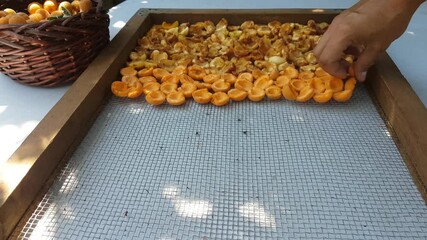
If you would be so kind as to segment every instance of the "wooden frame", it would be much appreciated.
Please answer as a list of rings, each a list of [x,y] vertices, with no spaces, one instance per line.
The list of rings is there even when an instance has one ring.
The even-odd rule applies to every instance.
[[[164,21],[187,21],[192,22],[206,20],[217,21],[224,17],[232,24],[238,24],[246,20],[252,20],[263,24],[273,20],[284,22],[288,21],[305,23],[309,19],[330,22],[340,11],[336,10],[178,10],[139,10],[113,40],[107,48],[100,54],[63,97],[52,109],[10,158],[9,160],[0,166],[0,239],[4,239],[9,236],[35,198],[46,190],[46,183],[60,162],[66,161],[83,138],[95,118],[105,99],[110,96],[110,85],[118,76],[119,70],[127,60],[129,52],[135,47],[138,38],[147,32],[153,24],[158,24]],[[379,106],[379,112],[383,111],[385,119],[395,134],[400,150],[423,197],[427,200],[427,135],[427,110],[387,54],[383,54],[376,65],[370,71],[368,77],[368,85]]]

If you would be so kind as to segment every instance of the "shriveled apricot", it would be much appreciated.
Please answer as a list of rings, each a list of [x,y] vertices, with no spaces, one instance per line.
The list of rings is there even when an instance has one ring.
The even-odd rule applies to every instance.
[[[248,92],[247,91],[235,88],[230,90],[229,89],[228,94],[229,98],[234,101],[241,101],[245,100],[248,94]]]
[[[160,84],[157,82],[148,82],[143,84],[143,90],[142,90],[145,95],[147,95],[151,92],[155,91],[159,91],[160,89]]]
[[[181,105],[185,103],[185,97],[183,92],[178,92],[174,91],[176,92],[172,92],[167,95],[167,102],[171,105],[177,106]]]
[[[166,99],[166,97],[164,93],[158,90],[157,91],[153,91],[147,94],[145,99],[146,99],[147,102],[152,105],[160,105],[164,103]]]
[[[281,88],[277,86],[271,86],[267,88],[266,87],[265,92],[266,96],[271,100],[277,100],[281,98],[282,97]]]
[[[0,25],[5,24],[9,24],[9,18],[5,17],[0,17]]]
[[[333,95],[333,91],[331,89],[327,89],[322,93],[316,93],[313,97],[314,101],[318,102],[319,103],[325,103],[331,100]]]
[[[31,14],[35,13],[38,9],[42,9],[43,7],[43,5],[41,3],[37,2],[32,2],[28,4],[27,9],[29,14]]]
[[[124,76],[136,76],[137,72],[133,67],[127,66],[129,67],[125,67],[120,70],[121,75]]]
[[[255,80],[255,81],[253,86],[257,88],[263,89],[263,90],[273,85],[273,79],[272,81],[268,75],[264,75]]]
[[[280,75],[280,73],[279,72],[274,70],[275,71],[270,72],[268,75],[271,80],[276,80]]]
[[[205,104],[210,102],[212,97],[212,93],[211,93],[206,89],[198,89],[192,93],[192,98],[193,96],[194,101],[200,104]]]
[[[111,90],[114,95],[120,97],[127,97],[128,95],[129,89],[126,83],[121,81],[114,81],[111,86]]]
[[[215,81],[211,86],[213,91],[218,92],[227,92],[230,88],[231,84],[230,83],[225,81],[222,79]]]
[[[178,86],[176,83],[166,82],[165,82],[160,85],[160,90],[167,95],[172,92],[178,91],[177,90]]]
[[[72,13],[75,14],[79,13],[80,11],[80,4],[79,0],[75,0],[71,2],[72,9]]]
[[[178,90],[178,91],[182,91],[185,97],[191,97],[193,92],[197,90],[197,86],[193,83],[187,82],[188,83],[183,83],[179,89]]]
[[[57,10],[55,11],[54,11],[50,13],[50,17],[58,17],[63,15],[63,13],[61,11]]]
[[[154,69],[153,70],[153,75],[156,79],[160,80],[165,76],[171,74],[168,71],[162,68],[156,68]]]
[[[263,89],[255,87],[254,87],[249,91],[248,92],[248,96],[249,100],[256,102],[263,100],[265,96],[265,91]]]
[[[333,95],[333,99],[338,102],[345,102],[349,100],[352,96],[353,91],[351,90],[343,90],[345,91],[335,92]]]
[[[240,89],[246,91],[250,91],[253,87],[253,83],[246,79],[240,79],[238,78],[235,83],[235,88]]]
[[[155,68],[151,67],[149,68],[145,68],[138,71],[137,74],[139,77],[152,76],[153,74],[153,69]]]
[[[161,28],[168,29],[174,28],[178,27],[179,23],[180,22],[176,21],[172,23],[164,22],[163,22],[161,26],[163,27]]]
[[[295,100],[301,102],[305,102],[309,100],[313,97],[315,93],[313,88],[309,86],[305,86],[299,93]]]
[[[283,85],[282,91],[282,95],[283,95],[285,99],[290,100],[295,100],[298,95],[298,93],[289,85],[285,85],[284,87]]]
[[[188,75],[194,79],[197,80],[201,80],[206,76],[206,72],[205,69],[200,66],[196,65],[191,65],[193,66],[188,67]]]
[[[213,94],[212,93],[211,102],[212,104],[216,106],[223,106],[227,104],[228,104],[230,98],[229,97],[226,92],[217,92]]]
[[[210,83],[211,84],[221,79],[221,76],[218,74],[209,74],[203,77],[203,81],[206,83]]]

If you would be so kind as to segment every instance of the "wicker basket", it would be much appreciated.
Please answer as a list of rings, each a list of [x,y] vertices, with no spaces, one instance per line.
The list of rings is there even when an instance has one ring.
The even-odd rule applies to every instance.
[[[50,87],[72,82],[85,70],[90,63],[109,41],[109,17],[106,11],[102,10],[102,0],[96,1],[92,0],[94,6],[88,13],[80,13],[71,17],[33,24],[15,25],[10,24],[0,25],[0,71],[19,83],[36,86]],[[0,9],[11,8],[17,11],[25,12],[27,5],[35,0],[28,1],[24,0],[7,0],[0,3]]]

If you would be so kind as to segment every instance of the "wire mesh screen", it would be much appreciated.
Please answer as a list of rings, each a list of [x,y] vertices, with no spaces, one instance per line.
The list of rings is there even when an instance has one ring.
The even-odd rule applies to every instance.
[[[278,239],[427,239],[427,207],[416,188],[386,127],[365,89],[360,86],[351,102],[340,104],[297,103],[287,101],[239,102],[221,108],[188,102],[182,107],[161,106],[155,107],[145,104],[143,100],[125,100],[112,97],[86,137],[18,235],[20,239]]]

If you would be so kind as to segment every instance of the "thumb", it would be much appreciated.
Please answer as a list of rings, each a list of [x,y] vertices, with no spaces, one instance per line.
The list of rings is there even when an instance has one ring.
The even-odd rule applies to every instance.
[[[377,57],[381,51],[379,47],[377,47],[367,46],[364,50],[359,56],[356,62],[355,63],[355,73],[357,80],[361,81],[362,82],[366,80],[366,77],[368,69],[374,64]]]

